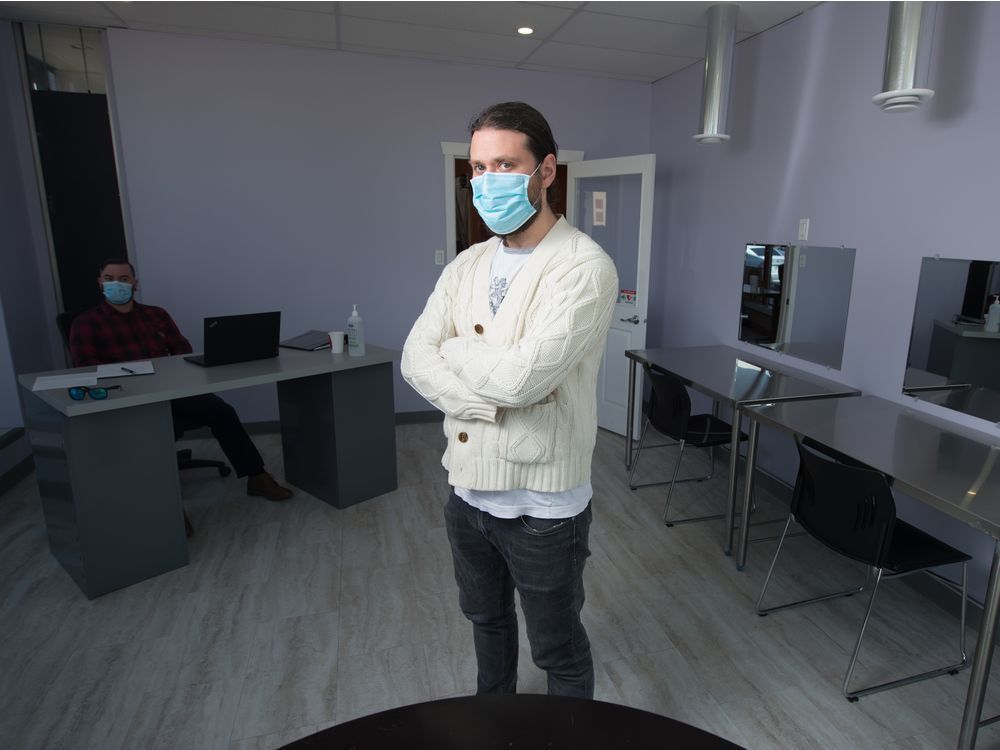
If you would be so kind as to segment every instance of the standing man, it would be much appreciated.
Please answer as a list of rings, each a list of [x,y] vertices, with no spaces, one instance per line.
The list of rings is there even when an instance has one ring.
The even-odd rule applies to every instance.
[[[453,489],[446,504],[445,515],[463,614],[472,622],[478,666],[477,693],[511,693],[516,691],[518,644],[514,589],[519,592],[534,663],[547,672],[548,694],[593,697],[594,675],[590,644],[580,618],[584,600],[583,575],[591,516],[591,461],[596,438],[596,380],[619,285],[612,260],[595,242],[553,213],[549,201],[556,175],[556,144],[546,119],[527,103],[511,102],[489,106],[470,123],[473,205],[496,237],[467,249],[445,269],[403,348],[402,374],[417,391],[445,414],[444,428],[448,443],[442,461]]]
[[[133,266],[126,259],[110,259],[102,262],[97,282],[104,298],[103,304],[77,315],[71,326],[69,344],[73,365],[77,367],[121,362],[190,353],[193,349],[164,308],[139,303],[133,298],[138,285]],[[278,502],[292,497],[291,491],[277,483],[265,470],[263,459],[247,433],[233,407],[214,394],[171,400],[171,410],[176,440],[184,431],[208,425],[239,477],[248,477],[247,494]],[[192,530],[185,516],[189,537]]]

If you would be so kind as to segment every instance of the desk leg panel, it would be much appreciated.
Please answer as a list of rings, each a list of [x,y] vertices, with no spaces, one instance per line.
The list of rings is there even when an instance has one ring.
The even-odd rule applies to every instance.
[[[343,508],[394,490],[397,484],[392,362],[316,376],[278,382],[278,392],[285,474],[290,483],[336,507]]]
[[[21,391],[51,552],[90,599],[183,566],[188,562],[169,402],[71,417],[64,416],[27,391]]]

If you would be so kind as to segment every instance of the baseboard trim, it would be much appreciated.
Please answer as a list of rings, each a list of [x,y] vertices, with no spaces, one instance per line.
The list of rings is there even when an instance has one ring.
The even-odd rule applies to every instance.
[[[408,424],[443,422],[444,413],[436,410],[427,410],[425,411],[404,412],[395,414],[395,422],[397,425]]]
[[[9,469],[0,476],[0,497],[34,471],[34,464],[33,457],[29,455],[21,461]]]
[[[18,427],[5,430],[0,436],[0,452],[14,443],[22,437],[25,433],[24,427]]]

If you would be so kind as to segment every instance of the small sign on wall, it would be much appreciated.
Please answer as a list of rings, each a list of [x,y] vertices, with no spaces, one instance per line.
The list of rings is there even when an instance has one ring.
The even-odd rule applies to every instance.
[[[606,204],[607,206],[606,192],[601,191],[592,193],[593,199],[593,226],[606,226]]]
[[[618,303],[621,304],[636,306],[636,290],[620,289]]]

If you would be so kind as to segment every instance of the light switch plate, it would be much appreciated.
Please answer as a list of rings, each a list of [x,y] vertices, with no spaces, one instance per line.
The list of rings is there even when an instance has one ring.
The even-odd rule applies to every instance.
[[[798,240],[803,241],[808,240],[810,223],[810,218],[801,218],[799,222],[798,235]]]
[[[445,251],[439,249],[434,251],[434,259],[435,265],[442,266],[445,264]]]

